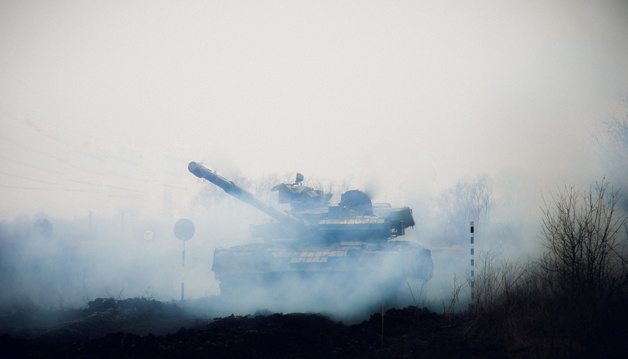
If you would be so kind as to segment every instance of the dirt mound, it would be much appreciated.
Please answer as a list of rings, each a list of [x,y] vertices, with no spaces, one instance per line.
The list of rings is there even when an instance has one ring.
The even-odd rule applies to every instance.
[[[140,357],[232,358],[236,357],[257,358],[309,358],[332,357],[342,358],[375,357],[387,358],[402,357],[461,357],[467,349],[456,338],[453,323],[427,310],[414,307],[388,310],[384,315],[375,314],[362,323],[349,326],[318,314],[264,314],[248,316],[231,316],[213,319],[195,318],[174,304],[142,299],[115,300],[109,297],[89,302],[88,308],[64,314],[62,322],[42,327],[24,328],[11,332],[4,330],[0,338],[0,347],[3,357],[63,357],[67,358]]]

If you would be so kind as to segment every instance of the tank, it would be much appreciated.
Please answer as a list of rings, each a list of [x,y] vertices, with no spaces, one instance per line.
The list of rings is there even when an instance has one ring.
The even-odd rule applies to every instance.
[[[251,205],[270,217],[267,223],[250,226],[251,235],[256,239],[254,243],[215,250],[212,267],[215,277],[220,283],[221,295],[234,300],[253,297],[270,299],[271,303],[290,303],[302,305],[306,302],[318,308],[294,308],[301,310],[335,307],[355,308],[386,303],[386,307],[398,307],[416,304],[433,272],[433,263],[430,251],[415,242],[404,239],[406,229],[415,225],[411,209],[407,207],[395,208],[386,203],[373,203],[367,193],[357,190],[343,192],[337,205],[330,205],[332,194],[303,185],[303,175],[297,174],[295,182],[276,185],[272,190],[278,193],[276,206],[264,201],[225,178],[196,162],[190,162],[188,168],[191,173],[214,184],[235,198]]]

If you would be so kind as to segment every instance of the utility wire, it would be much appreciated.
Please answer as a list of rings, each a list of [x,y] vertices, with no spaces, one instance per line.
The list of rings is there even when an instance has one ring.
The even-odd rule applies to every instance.
[[[31,178],[24,176],[17,175],[9,173],[4,172],[0,172],[0,174],[1,174],[17,178],[25,179],[28,180],[42,183],[54,185],[63,186],[62,184],[46,181],[38,179]]]
[[[138,162],[114,153],[108,159],[99,154],[76,149],[76,144],[68,144],[59,139],[68,138],[68,132],[71,138],[83,137],[72,129],[66,127],[55,130],[50,128],[51,124],[46,127],[38,125],[38,121],[30,120],[23,115],[20,115],[19,110],[5,103],[0,105],[0,111],[4,112],[8,117],[27,131],[33,132],[34,136],[43,136],[63,146],[66,150],[105,164],[119,162],[123,162],[138,168],[142,168]],[[65,168],[80,171],[91,175],[112,176],[138,182],[146,183],[144,179],[111,171],[99,171],[93,168],[87,169],[83,166],[79,166],[73,161],[55,155],[3,135],[0,135],[0,140],[46,158],[51,158],[63,164]],[[4,156],[0,154],[0,158],[8,162],[35,169],[49,174],[54,173],[60,175],[65,175],[67,171],[61,171],[36,165]],[[38,182],[60,186],[64,185],[3,172],[3,174]],[[171,161],[186,162],[183,158],[177,157],[168,152],[160,158],[166,158]],[[65,178],[66,181],[93,186],[103,186],[98,184],[69,178]],[[146,192],[122,187],[105,185],[105,187],[146,194]],[[156,172],[174,177],[178,176],[158,166]],[[162,182],[161,186],[183,190],[187,188]],[[35,189],[30,187],[8,186],[3,187],[10,188]],[[12,77],[25,88],[31,88],[13,76]],[[160,151],[161,147],[152,145],[154,151]],[[43,102],[50,101],[39,94]],[[37,91],[28,91],[32,94],[37,94]]]

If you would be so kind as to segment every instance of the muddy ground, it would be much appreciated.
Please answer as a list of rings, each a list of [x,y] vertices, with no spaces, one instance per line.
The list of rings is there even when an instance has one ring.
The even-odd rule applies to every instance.
[[[78,310],[34,311],[17,310],[2,317],[0,323],[0,347],[3,358],[46,358],[53,357],[76,358],[120,358],[139,357],[162,358],[354,358],[478,358],[490,353],[501,356],[503,349],[472,345],[460,339],[461,319],[453,317],[448,318],[420,308],[393,309],[371,315],[369,319],[356,324],[347,325],[318,314],[293,313],[289,314],[258,313],[247,316],[229,316],[210,319],[174,304],[145,299],[116,300],[111,298],[90,301],[87,308]]]
[[[625,358],[628,348],[623,340],[612,340],[592,352],[580,351],[569,354],[554,350],[542,352],[537,346],[513,342],[496,342],[473,332],[479,330],[469,318],[437,314],[425,308],[411,307],[374,313],[364,320],[349,325],[316,313],[292,313],[284,314],[261,311],[251,315],[214,317],[210,302],[192,304],[166,303],[148,299],[125,299],[101,298],[90,302],[84,309],[36,310],[29,308],[16,309],[0,316],[0,357],[5,358],[255,358],[510,358],[555,358],[558,352],[565,358],[587,358],[592,357]],[[617,338],[626,337],[620,333]]]

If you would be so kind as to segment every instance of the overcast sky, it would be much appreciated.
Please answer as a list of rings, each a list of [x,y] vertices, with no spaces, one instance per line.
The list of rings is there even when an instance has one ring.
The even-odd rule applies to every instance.
[[[614,116],[625,116],[624,98],[628,97],[628,1],[68,1],[0,1],[0,219],[42,211],[52,216],[83,215],[89,211],[108,213],[129,207],[139,211],[174,199],[178,211],[185,216],[186,199],[198,193],[200,182],[186,170],[188,161],[200,161],[227,176],[237,174],[259,177],[267,173],[304,173],[307,178],[354,178],[356,184],[377,181],[388,197],[432,194],[462,178],[484,173],[494,177],[510,170],[548,185],[598,174],[591,137],[598,123]]]

